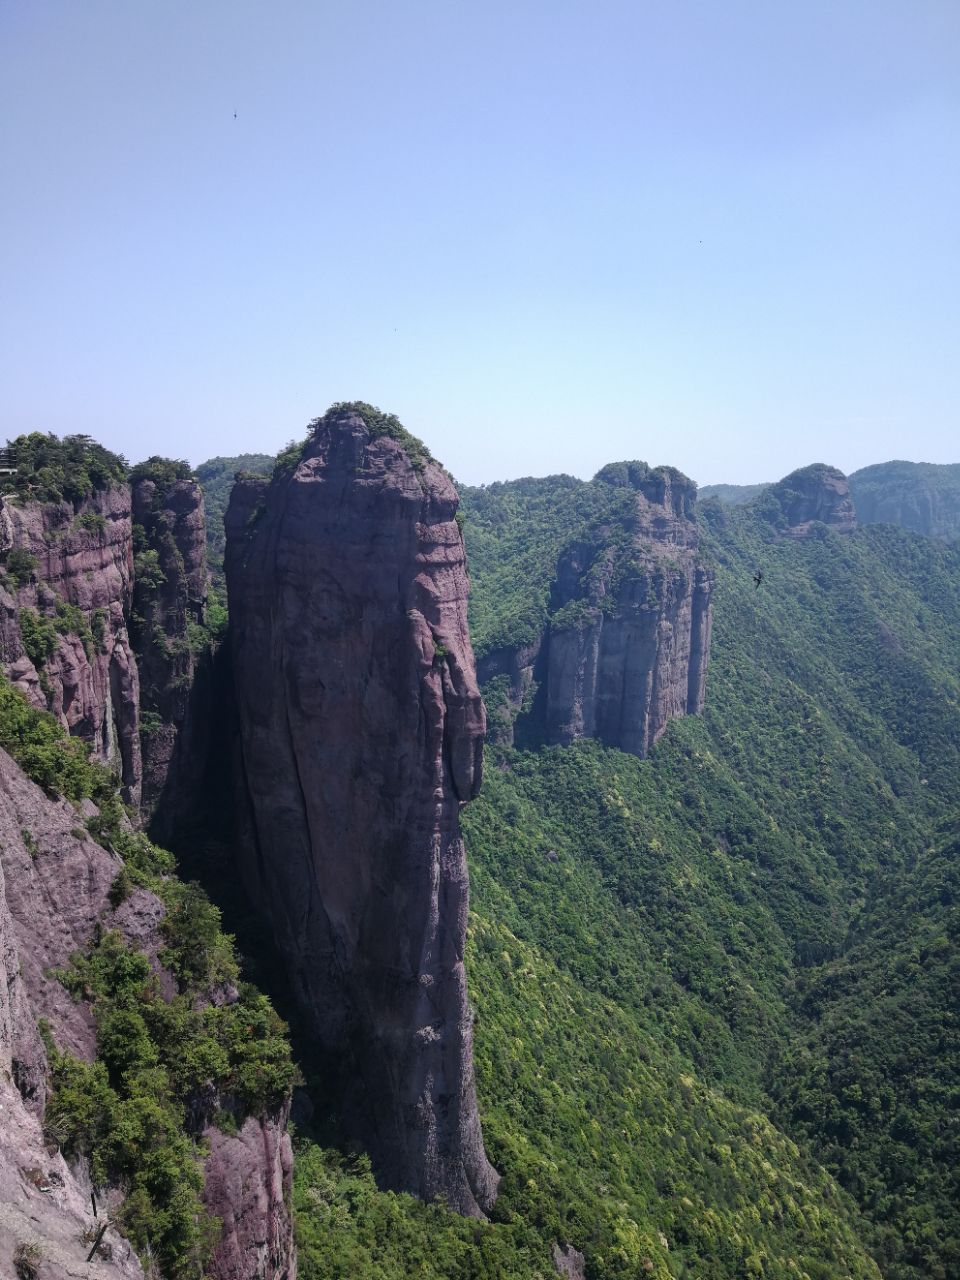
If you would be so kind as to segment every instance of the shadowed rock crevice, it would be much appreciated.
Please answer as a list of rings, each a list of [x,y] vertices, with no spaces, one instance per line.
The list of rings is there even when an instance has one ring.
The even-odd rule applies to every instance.
[[[141,813],[156,840],[167,842],[190,807],[207,741],[212,709],[210,659],[205,628],[208,587],[204,502],[199,484],[190,477],[186,464],[155,458],[135,469],[132,476],[132,505],[137,572],[134,582],[131,630],[140,676],[143,775]]]

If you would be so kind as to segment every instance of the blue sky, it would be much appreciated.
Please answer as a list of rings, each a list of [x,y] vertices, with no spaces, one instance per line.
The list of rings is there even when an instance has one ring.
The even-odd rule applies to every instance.
[[[560,0],[310,3],[0,0],[0,436],[34,429],[89,432],[134,460],[155,452],[190,458],[276,449],[336,399],[363,398],[395,412],[466,483],[565,470],[585,477],[615,458],[677,465],[702,483],[768,480],[815,459],[849,470],[892,457],[960,461],[960,12],[957,0],[750,2],[566,3]]]

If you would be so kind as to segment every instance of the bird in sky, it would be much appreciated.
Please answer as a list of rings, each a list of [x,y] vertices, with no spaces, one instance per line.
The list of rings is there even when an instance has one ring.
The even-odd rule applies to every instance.
[[[758,589],[760,585],[763,580],[763,576],[762,572],[758,569],[755,573],[753,579],[755,583],[755,589]]]

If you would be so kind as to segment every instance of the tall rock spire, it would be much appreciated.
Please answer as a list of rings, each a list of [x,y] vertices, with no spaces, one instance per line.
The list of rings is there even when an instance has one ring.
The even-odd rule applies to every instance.
[[[367,1146],[383,1183],[476,1215],[492,1205],[498,1180],[484,1152],[473,1079],[472,1028],[463,961],[467,911],[467,874],[458,810],[479,790],[485,721],[467,626],[468,582],[454,486],[442,468],[396,422],[358,406],[341,406],[316,422],[302,451],[293,451],[273,479],[240,478],[227,511],[227,581],[248,832],[240,854],[247,887],[269,917],[308,1025],[328,1063],[338,1063],[345,1086],[340,1116],[347,1130]]]

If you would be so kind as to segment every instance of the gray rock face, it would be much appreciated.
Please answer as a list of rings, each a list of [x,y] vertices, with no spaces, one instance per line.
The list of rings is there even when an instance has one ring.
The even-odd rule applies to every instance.
[[[189,623],[204,623],[208,588],[204,502],[199,484],[191,480],[177,480],[160,492],[154,480],[142,479],[133,487],[133,519],[144,530],[149,547],[157,553],[158,580],[139,580],[134,582],[134,615],[137,620],[131,629],[140,675],[143,770],[141,813],[162,842],[188,801],[197,778],[209,708],[202,705],[204,685],[197,680],[199,659],[190,641]]]
[[[770,488],[770,493],[779,506],[783,519],[782,532],[787,536],[798,539],[812,537],[815,525],[822,524],[840,533],[851,533],[857,526],[857,515],[846,477],[837,469],[821,464],[814,464],[792,473]]]
[[[547,740],[563,744],[587,736],[640,756],[646,755],[672,718],[702,711],[710,643],[712,575],[699,558],[697,528],[692,516],[696,486],[672,468],[649,469],[642,464],[615,464],[601,472],[598,479],[633,491],[632,510],[617,529],[599,529],[597,539],[572,545],[561,559],[554,588],[554,608],[547,651],[545,724]]]
[[[960,538],[960,464],[938,464],[892,461],[863,468],[849,476],[849,485],[860,523],[889,523],[933,537],[947,539]]]
[[[17,582],[8,568],[0,582],[0,660],[10,681],[23,690],[34,705],[50,710],[71,733],[88,741],[97,757],[114,767],[122,779],[126,801],[138,804],[141,784],[141,760],[138,727],[139,679],[126,624],[131,599],[133,562],[129,489],[124,486],[94,495],[77,509],[67,503],[19,503],[9,498],[0,499],[0,554],[6,564],[13,549],[32,557],[35,567]],[[26,609],[55,628],[53,651],[32,661],[24,643],[23,614]]]
[[[562,1246],[554,1242],[551,1248],[552,1259],[558,1275],[568,1280],[586,1280],[585,1255],[570,1245]]]
[[[398,439],[372,436],[357,413],[340,409],[320,420],[296,470],[271,484],[259,477],[238,482],[227,515],[227,569],[234,673],[241,728],[243,787],[250,815],[242,868],[251,896],[269,916],[300,1003],[327,1061],[339,1062],[344,1080],[343,1124],[370,1149],[382,1182],[428,1199],[440,1195],[461,1212],[477,1214],[493,1204],[498,1179],[485,1156],[475,1097],[471,1023],[463,961],[467,908],[467,875],[458,812],[479,788],[485,722],[467,627],[467,577],[454,487],[440,467],[428,461],[418,471]]]
[[[237,1135],[226,1135],[212,1126],[203,1132],[210,1149],[205,1168],[204,1202],[223,1223],[223,1234],[214,1254],[210,1272],[219,1280],[297,1280],[296,1254],[292,1248],[291,1196],[293,1162],[291,1144],[285,1129],[290,1112],[288,1107],[278,1117],[247,1118]]]

